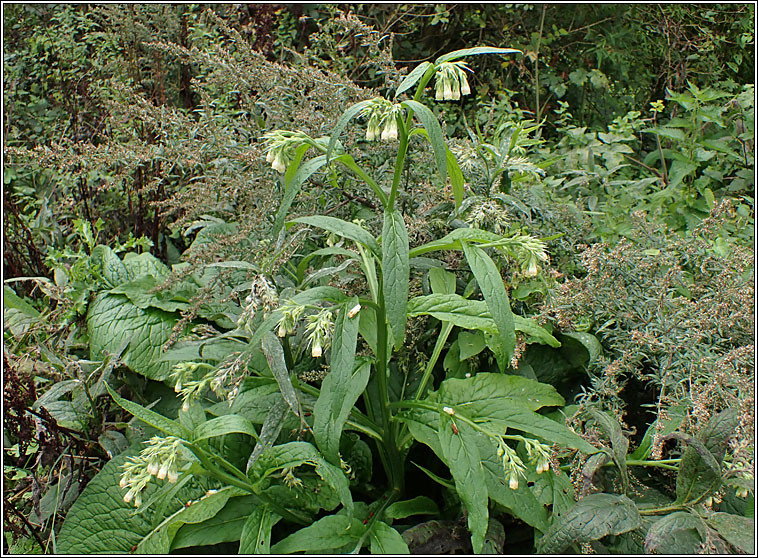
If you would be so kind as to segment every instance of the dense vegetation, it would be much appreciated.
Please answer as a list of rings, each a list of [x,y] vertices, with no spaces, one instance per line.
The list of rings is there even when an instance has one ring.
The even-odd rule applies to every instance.
[[[754,6],[750,4],[519,5],[515,4],[331,5],[13,5],[4,5],[3,379],[4,553],[348,553],[754,553]]]

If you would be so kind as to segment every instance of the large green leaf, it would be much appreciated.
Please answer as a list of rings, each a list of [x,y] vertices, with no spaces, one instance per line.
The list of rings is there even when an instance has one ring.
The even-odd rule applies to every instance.
[[[515,49],[507,48],[489,47],[481,46],[457,50],[446,54],[439,57],[435,60],[435,64],[439,64],[444,62],[448,62],[467,56],[482,54],[499,54],[503,55],[508,54],[522,54],[522,51]]]
[[[702,519],[693,513],[679,511],[667,515],[655,522],[649,529],[645,538],[645,554],[679,554],[683,555],[696,554],[700,545],[705,539],[707,531],[706,526]]]
[[[458,228],[442,238],[414,248],[409,253],[409,257],[416,257],[432,251],[447,250],[462,250],[461,241],[480,242],[494,242],[503,241],[503,237],[491,232],[473,228]]]
[[[193,435],[193,441],[196,442],[213,437],[226,435],[232,433],[242,433],[258,439],[256,430],[252,422],[246,418],[240,415],[231,414],[214,418],[197,426],[194,430]]]
[[[433,65],[428,61],[420,64],[413,69],[403,80],[398,86],[395,93],[395,99],[401,94],[414,86]]]
[[[299,192],[302,185],[308,178],[326,164],[327,160],[326,155],[322,155],[310,160],[298,168],[297,172],[285,185],[285,189],[282,201],[276,215],[272,231],[274,238],[278,235],[282,228],[292,203]]]
[[[712,416],[705,428],[699,433],[698,439],[686,438],[687,446],[680,463],[676,486],[677,503],[694,503],[706,497],[721,486],[721,475],[720,466],[728,446],[728,441],[732,436],[737,426],[739,419],[736,409],[728,409]],[[676,434],[671,434],[667,437],[674,437],[683,438]]]
[[[468,245],[465,241],[461,243],[465,256],[481,290],[488,308],[498,328],[504,358],[498,360],[503,372],[513,353],[516,341],[513,315],[511,311],[508,297],[503,280],[497,267],[482,248]]]
[[[352,408],[366,387],[370,374],[370,363],[365,363],[355,370],[355,357],[359,320],[357,316],[349,317],[349,312],[359,301],[355,296],[342,306],[336,321],[331,354],[330,371],[323,380],[319,396],[313,410],[313,430],[315,441],[327,459],[336,465],[339,465],[339,447],[342,430]]]
[[[215,516],[226,504],[230,497],[241,495],[241,491],[233,487],[226,487],[217,491],[208,493],[196,500],[191,501],[189,505],[184,506],[166,518],[146,534],[136,547],[135,552],[141,554],[166,554],[170,551],[172,540],[181,526],[185,524],[200,524]]]
[[[183,548],[197,546],[208,546],[226,542],[231,542],[240,540],[242,529],[251,509],[257,509],[261,504],[254,495],[230,498],[224,508],[211,518],[199,524],[185,524],[179,528],[171,544],[171,551]]]
[[[445,144],[441,127],[437,118],[431,110],[421,103],[413,100],[407,100],[400,103],[405,107],[412,110],[427,132],[427,136],[432,147],[437,167],[439,173],[443,184],[446,182],[447,174],[447,148]]]
[[[279,386],[281,394],[296,416],[301,417],[301,408],[300,401],[292,383],[286,364],[283,350],[279,340],[272,332],[268,331],[263,335],[262,342],[262,349],[271,370]]]
[[[142,406],[136,403],[120,397],[106,382],[105,387],[115,402],[125,410],[140,420],[164,433],[189,441],[191,437],[191,432],[179,422],[169,419],[158,413]]]
[[[170,372],[171,363],[159,361],[164,344],[171,338],[177,319],[175,315],[153,308],[143,309],[136,307],[126,296],[100,292],[89,306],[87,317],[87,324],[90,348],[90,359],[102,361],[104,352],[113,353],[127,340],[132,339],[122,356],[123,362],[131,369],[153,380],[165,380]]]
[[[57,538],[57,552],[63,554],[85,555],[99,553],[109,554],[127,553],[144,539],[153,529],[154,524],[160,524],[166,517],[183,508],[183,504],[194,498],[198,498],[204,494],[204,490],[195,485],[184,485],[165,506],[165,515],[156,515],[152,508],[136,515],[134,506],[123,501],[123,490],[118,487],[122,471],[121,467],[126,458],[135,455],[135,449],[120,454],[106,464],[103,468],[89,483],[68,512]],[[157,481],[149,483],[143,494],[143,498],[147,501],[160,489],[161,481]]]
[[[489,373],[480,373],[469,378],[444,380],[433,399],[454,406],[456,410],[473,417],[503,420],[509,416],[507,408],[514,405],[535,411],[545,406],[561,406],[565,404],[565,400],[551,385],[542,383],[520,376]]]
[[[410,554],[408,546],[400,534],[392,527],[381,521],[377,521],[374,525],[370,533],[370,550],[371,554],[389,555]]]
[[[465,180],[463,174],[453,153],[446,147],[447,167],[453,192],[455,205],[456,210],[460,209],[464,195],[464,186]]]
[[[388,323],[393,336],[395,347],[399,349],[403,344],[405,336],[410,270],[408,255],[409,247],[408,237],[403,217],[399,209],[385,211],[382,238],[382,285]]]
[[[741,552],[751,555],[755,555],[755,522],[753,518],[748,518],[722,512],[715,512],[706,520],[712,527],[718,531],[719,535]]]
[[[362,111],[367,106],[371,104],[374,100],[363,100],[347,108],[340,117],[335,125],[329,140],[326,153],[327,161],[331,158],[333,149],[337,143],[339,136],[352,118]]]
[[[294,219],[290,222],[304,224],[323,229],[356,242],[370,249],[377,255],[382,253],[376,240],[367,230],[356,224],[333,217],[319,215],[314,216],[307,216]]]
[[[459,421],[455,425],[455,419],[446,413],[441,413],[439,420],[438,436],[443,459],[449,468],[455,483],[456,490],[467,511],[468,526],[471,534],[472,546],[475,553],[481,553],[488,524],[488,495],[484,472],[479,451],[477,445],[477,432],[466,423]]]
[[[311,553],[319,551],[323,553],[340,548],[350,543],[356,543],[361,537],[365,531],[365,527],[359,519],[338,514],[324,517],[309,526],[297,531],[271,547],[271,553],[276,554],[292,554],[296,552],[307,552]]]
[[[568,511],[553,523],[537,545],[537,552],[541,554],[558,554],[571,544],[597,540],[608,535],[617,535],[638,528],[642,522],[635,503],[625,496],[604,493],[588,495],[581,499]]]
[[[163,279],[152,275],[142,275],[135,279],[121,284],[110,291],[113,294],[122,294],[128,297],[130,301],[139,308],[144,309],[151,307],[160,309],[169,312],[175,312],[189,307],[188,301],[178,299],[173,292],[167,291],[151,292],[163,282]]]
[[[417,515],[439,515],[439,510],[437,504],[430,498],[423,496],[419,496],[412,499],[395,502],[386,508],[384,512],[384,517],[391,519],[403,519],[410,516]]]
[[[265,451],[250,469],[249,476],[258,480],[262,480],[277,471],[283,469],[290,469],[305,464],[314,466],[317,474],[328,484],[335,489],[348,515],[352,515],[353,509],[353,502],[349,487],[349,482],[342,469],[326,461],[314,446],[306,442],[290,442],[282,445],[275,446]]]
[[[247,519],[243,527],[240,540],[239,554],[270,554],[271,533],[272,527],[282,518],[271,511],[270,506],[264,505],[254,509]]]
[[[127,271],[129,280],[132,280],[145,275],[151,275],[155,277],[162,278],[168,275],[170,271],[166,265],[153,255],[147,252],[139,254],[130,252],[124,255],[123,264]]]
[[[100,264],[102,277],[110,287],[115,287],[130,280],[130,274],[119,257],[109,246],[99,245],[92,250],[91,259]]]

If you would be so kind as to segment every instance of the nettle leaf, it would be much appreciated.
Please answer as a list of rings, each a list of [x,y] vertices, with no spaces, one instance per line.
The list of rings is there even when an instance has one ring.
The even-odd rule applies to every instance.
[[[468,526],[471,534],[472,546],[475,553],[481,553],[488,524],[488,495],[486,482],[476,438],[478,433],[467,424],[461,421],[455,423],[455,419],[447,414],[441,413],[439,417],[438,437],[443,459],[449,468],[455,483],[456,490],[467,511]]]
[[[406,108],[413,111],[417,119],[421,122],[427,133],[428,138],[433,150],[438,171],[440,175],[443,185],[446,181],[447,175],[447,148],[445,144],[441,127],[437,118],[431,110],[421,103],[413,100],[406,100],[400,104]]]
[[[465,241],[461,243],[465,256],[481,290],[488,308],[497,326],[504,356],[499,362],[502,372],[510,360],[514,350],[516,341],[513,315],[511,311],[508,297],[503,280],[496,265],[482,249],[475,246],[469,246]]]
[[[141,554],[166,554],[170,551],[172,541],[180,527],[186,524],[200,524],[215,516],[226,504],[230,497],[239,495],[243,493],[240,489],[232,487],[226,487],[217,491],[207,494],[196,500],[192,501],[191,505],[181,508],[165,519],[145,535],[138,545],[134,552]]]
[[[241,534],[240,542],[238,554],[270,554],[271,533],[272,527],[282,518],[271,510],[269,506],[264,505],[253,510],[245,522]]]
[[[154,523],[159,523],[167,516],[183,508],[183,504],[193,498],[199,498],[205,493],[204,489],[194,485],[184,485],[165,506],[165,515],[157,515],[151,510],[136,515],[134,505],[123,501],[123,490],[118,487],[122,471],[121,467],[126,458],[135,454],[137,450],[131,450],[120,454],[106,464],[103,468],[88,484],[66,515],[63,525],[57,537],[57,552],[63,554],[85,555],[99,553],[107,554],[126,553],[141,542],[153,529]],[[161,488],[160,482],[150,482],[142,495],[147,501]]]
[[[621,476],[622,488],[625,493],[628,490],[629,480],[626,462],[626,457],[629,446],[629,440],[622,434],[621,427],[616,419],[611,417],[606,413],[593,408],[589,408],[588,412],[609,437],[611,442],[612,450],[612,455],[614,462],[618,468]]]
[[[688,446],[683,455],[680,464],[676,487],[677,503],[693,503],[701,500],[719,488],[721,484],[721,464],[728,446],[728,442],[736,429],[739,419],[738,412],[734,409],[728,409],[712,417],[696,439],[685,437],[674,433],[667,436],[681,439],[686,442]]]
[[[407,232],[402,214],[398,208],[385,211],[382,238],[382,285],[385,302],[387,318],[394,341],[395,347],[399,349],[403,344],[405,337],[410,270],[408,254],[409,244]]]
[[[262,349],[271,370],[279,386],[280,391],[283,397],[296,416],[301,417],[301,407],[300,402],[287,369],[283,350],[279,340],[272,332],[268,331],[263,336],[261,343]]]
[[[420,64],[413,69],[403,80],[398,86],[395,93],[395,98],[415,85],[433,65],[428,61]]]
[[[328,460],[337,465],[339,464],[339,447],[342,430],[352,408],[366,387],[370,374],[370,364],[366,363],[355,370],[355,356],[359,323],[357,316],[349,317],[348,312],[358,304],[358,298],[354,297],[341,306],[335,325],[331,354],[330,371],[323,380],[319,396],[313,410],[313,430],[315,441]]]
[[[328,484],[335,489],[348,515],[352,516],[354,506],[349,487],[349,482],[343,470],[325,460],[314,446],[306,442],[291,442],[276,446],[265,451],[253,465],[249,472],[250,477],[261,481],[278,470],[294,468],[304,464],[309,464],[314,466],[317,474]]]
[[[462,57],[481,54],[522,54],[522,51],[516,49],[492,47],[474,47],[470,48],[457,50],[443,55],[436,59],[435,64],[452,61]]]
[[[572,544],[597,540],[608,535],[617,535],[638,528],[641,524],[641,518],[634,502],[625,496],[601,493],[587,496],[581,499],[568,511],[553,523],[537,545],[537,552],[541,554],[560,554],[567,547]]]
[[[719,534],[723,538],[732,545],[739,551],[751,555],[755,555],[755,522],[753,518],[748,518],[722,512],[715,512],[706,520]]]
[[[379,246],[375,238],[365,229],[356,224],[332,217],[320,215],[301,217],[292,220],[291,223],[299,223],[323,229],[356,242],[368,248],[378,256],[381,252]]]
[[[407,544],[401,535],[392,527],[381,521],[377,521],[374,525],[369,535],[370,541],[370,550],[371,554],[391,555],[406,554],[411,554]]]
[[[113,353],[125,342],[131,338],[129,345],[122,355],[123,362],[132,370],[150,379],[161,381],[168,377],[171,367],[170,363],[159,361],[162,353],[162,348],[172,335],[177,319],[176,315],[154,308],[139,309],[126,296],[100,292],[89,306],[87,316],[87,324],[90,346],[90,359],[102,361],[103,353]]]
[[[645,553],[682,554],[696,554],[700,545],[705,539],[707,535],[707,529],[702,519],[696,515],[688,512],[678,511],[667,515],[655,522],[649,529],[645,538]]]
[[[296,552],[307,552],[311,553],[320,551],[324,553],[330,550],[338,549],[350,543],[357,543],[361,538],[366,528],[362,521],[356,518],[350,518],[345,515],[338,514],[324,517],[309,526],[297,531],[271,547],[271,554],[292,554]]]
[[[430,498],[423,496],[419,496],[409,500],[395,502],[386,508],[384,512],[384,517],[391,519],[403,519],[410,516],[417,515],[439,515],[439,510],[437,504]]]

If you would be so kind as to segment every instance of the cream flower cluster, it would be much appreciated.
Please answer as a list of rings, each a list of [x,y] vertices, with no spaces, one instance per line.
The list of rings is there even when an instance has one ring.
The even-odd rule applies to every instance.
[[[266,161],[271,164],[272,168],[279,172],[284,173],[288,164],[294,159],[294,151],[300,146],[310,141],[310,137],[303,132],[280,130],[276,130],[263,135],[264,142],[266,145],[265,150],[267,154]]]
[[[264,276],[258,275],[252,281],[250,293],[245,300],[246,305],[242,312],[238,318],[237,323],[238,327],[243,327],[249,330],[257,310],[262,307],[264,318],[274,310],[278,305],[278,295],[273,284],[267,280]]]
[[[439,65],[436,73],[435,92],[435,100],[459,100],[462,96],[469,95],[471,92],[466,75],[466,71],[472,72],[464,62],[444,62]]]
[[[322,356],[324,349],[328,348],[330,342],[334,324],[333,312],[329,309],[325,308],[316,314],[308,315],[306,329],[311,346],[311,355],[315,358]]]
[[[398,129],[397,120],[402,114],[402,106],[398,104],[394,104],[387,100],[381,97],[377,97],[368,105],[362,110],[361,115],[367,117],[368,121],[367,123],[366,140],[373,141],[378,138],[384,141],[389,141],[397,139],[398,135]]]
[[[505,442],[501,437],[498,441],[497,455],[501,460],[504,471],[509,478],[509,488],[513,490],[517,490],[519,486],[519,477],[525,477],[525,467],[522,461],[515,451],[509,446]]]
[[[127,490],[123,498],[126,503],[133,502],[138,509],[142,504],[142,492],[150,481],[153,475],[160,479],[166,479],[173,484],[178,480],[177,462],[182,442],[179,438],[171,437],[162,438],[155,436],[146,442],[147,446],[138,456],[129,458],[122,466],[123,472],[119,484],[120,488]]]

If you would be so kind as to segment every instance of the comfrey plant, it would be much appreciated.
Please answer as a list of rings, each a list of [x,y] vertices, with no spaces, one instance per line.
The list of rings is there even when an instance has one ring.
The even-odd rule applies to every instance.
[[[560,346],[558,340],[534,321],[512,313],[500,263],[513,259],[531,274],[547,258],[542,241],[516,232],[505,236],[474,228],[458,228],[442,238],[412,248],[397,198],[411,140],[416,135],[430,143],[440,181],[451,182],[457,209],[464,196],[464,176],[443,138],[439,121],[421,100],[434,77],[436,99],[453,100],[470,93],[462,57],[483,54],[514,54],[516,50],[482,47],[453,52],[416,67],[397,88],[393,99],[368,99],[347,108],[328,138],[312,138],[302,132],[276,131],[264,135],[268,163],[283,175],[284,196],[273,226],[279,245],[296,224],[322,230],[341,240],[303,257],[296,273],[298,284],[278,292],[261,273],[253,280],[236,328],[220,340],[237,348],[235,372],[229,358],[200,357],[174,366],[173,382],[185,405],[175,421],[110,392],[117,404],[165,434],[122,466],[122,498],[138,507],[177,495],[171,483],[148,495],[154,470],[188,489],[196,483],[201,497],[164,520],[161,535],[141,536],[138,551],[166,552],[188,544],[193,527],[220,514],[241,526],[223,540],[240,542],[239,552],[358,552],[366,544],[372,553],[409,553],[408,543],[392,522],[416,515],[439,515],[436,503],[405,484],[409,453],[423,443],[451,471],[449,480],[417,466],[461,500],[475,553],[492,550],[486,534],[497,522],[489,515],[490,501],[544,534],[553,517],[570,504],[571,483],[555,464],[561,452],[596,453],[596,449],[562,423],[537,411],[566,404],[554,387],[508,372],[523,342]],[[378,237],[360,224],[325,215],[301,216],[286,223],[287,212],[303,184],[318,170],[339,167],[366,183],[376,196],[384,225]],[[366,140],[398,142],[392,182],[384,188],[344,150],[338,137],[355,117],[366,120]],[[348,265],[360,270],[364,292],[355,295],[326,284],[304,288],[305,261],[317,256],[339,256],[343,263],[330,271],[336,275]],[[440,329],[431,354],[419,369],[410,370],[396,358],[408,336],[408,322],[423,315],[438,319]],[[493,370],[446,377],[434,389],[435,369],[455,334],[462,360],[488,349],[493,354]],[[458,278],[436,254],[462,252],[468,265],[468,286],[459,293]],[[428,278],[429,294],[409,297],[409,282],[416,273]],[[228,400],[204,409],[201,394],[209,389]],[[368,488],[374,454],[385,473],[374,477]],[[225,396],[222,376],[233,383],[233,400]],[[278,539],[272,542],[272,527],[280,522]],[[415,86],[413,98],[400,98]],[[318,377],[320,387],[307,382]]]

